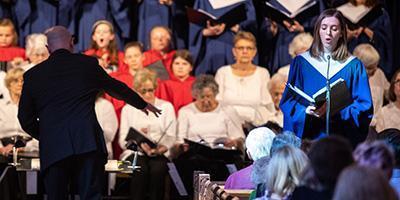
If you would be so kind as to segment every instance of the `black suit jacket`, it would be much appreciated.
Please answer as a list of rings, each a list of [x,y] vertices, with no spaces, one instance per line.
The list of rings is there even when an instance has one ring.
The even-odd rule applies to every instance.
[[[115,98],[123,100],[129,104],[139,109],[145,108],[147,104],[144,100],[123,83],[112,78],[99,66],[96,58],[91,57],[84,55],[71,53],[64,49],[59,49],[51,54],[47,60],[39,64],[24,74],[24,83],[21,98],[19,104],[18,118],[23,129],[29,134],[39,140],[41,167],[43,171],[52,164],[66,157],[93,151],[99,151],[104,153],[106,159],[106,148],[102,130],[97,120],[94,107],[96,95],[103,90]]]

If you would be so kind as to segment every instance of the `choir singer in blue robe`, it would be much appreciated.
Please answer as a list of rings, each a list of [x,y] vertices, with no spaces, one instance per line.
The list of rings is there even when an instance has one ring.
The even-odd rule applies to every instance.
[[[372,118],[373,111],[372,100],[367,75],[364,67],[361,61],[350,54],[347,48],[347,43],[346,26],[343,17],[341,13],[332,9],[328,9],[321,13],[317,20],[314,30],[314,40],[310,50],[298,56],[292,61],[289,74],[288,83],[304,91],[307,95],[311,96],[322,88],[326,87],[328,67],[328,58],[330,65],[328,80],[332,83],[340,78],[344,79],[353,102],[336,114],[330,117],[330,134],[336,134],[341,135],[350,140],[353,146],[367,138],[368,126]],[[287,86],[280,103],[280,107],[284,114],[284,129],[295,132],[298,137],[314,139],[326,136],[325,125],[326,105],[318,108],[300,103],[291,93]]]

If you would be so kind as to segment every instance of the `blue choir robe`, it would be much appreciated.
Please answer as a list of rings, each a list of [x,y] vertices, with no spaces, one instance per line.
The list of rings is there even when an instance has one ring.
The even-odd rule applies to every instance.
[[[124,43],[130,36],[130,30],[131,24],[130,20],[128,16],[128,6],[126,6],[124,0],[100,0],[92,1],[80,0],[76,0],[78,1],[75,7],[73,15],[74,20],[70,25],[69,30],[72,31],[77,41],[75,48],[77,51],[81,52],[89,48],[92,38],[92,27],[96,21],[101,20],[107,20],[113,24],[118,47],[121,50],[123,47]]]
[[[272,58],[268,59],[269,63],[268,65],[269,71],[273,74],[277,72],[279,68],[287,65],[291,63],[292,58],[289,53],[288,50],[289,45],[293,39],[300,32],[289,32],[285,26],[278,24],[278,31],[274,38],[272,43],[267,41],[268,44],[273,44],[273,47],[264,45],[264,49],[260,51],[269,51],[269,49],[273,48]],[[302,13],[299,14],[296,19],[304,28],[304,32],[313,32],[314,25],[319,14],[319,12],[323,11],[325,7],[322,0],[317,0],[317,5],[316,5]],[[262,23],[266,24],[262,25],[263,29],[260,31],[264,32],[264,38],[270,38],[272,34],[270,32],[270,21],[271,20],[267,19]],[[275,0],[268,1],[276,7],[281,10],[287,10]],[[313,11],[309,10],[313,9]],[[263,59],[266,60],[266,58]]]
[[[163,26],[171,28],[171,7],[167,5],[161,4],[160,5],[159,0],[143,0],[138,7],[138,28],[137,33],[138,41],[142,42],[146,50],[150,49],[150,33],[151,29],[155,26]]]
[[[384,72],[386,76],[390,78],[392,73],[394,72],[393,59],[393,43],[392,28],[390,19],[389,15],[383,7],[383,14],[371,21],[366,27],[370,28],[374,33],[373,38],[371,41],[365,33],[360,34],[358,38],[354,38],[348,41],[349,51],[353,51],[357,45],[364,43],[369,43],[374,46],[374,48],[379,52],[380,58],[379,66]]]
[[[353,146],[365,139],[367,135],[369,125],[372,118],[373,108],[368,79],[365,69],[361,61],[353,56],[350,56],[345,62],[339,62],[331,59],[330,64],[330,73],[329,75],[331,83],[340,78],[344,79],[352,97],[353,103],[346,107],[336,114],[331,116],[330,125],[330,133],[342,135],[350,140]],[[308,106],[303,104],[296,100],[286,88],[283,95],[280,103],[280,107],[284,115],[284,130],[292,131],[301,138],[308,138],[313,139],[325,136],[325,120],[306,114],[305,110]],[[309,52],[305,52],[295,58],[291,64],[288,80],[289,83],[303,91],[310,96],[322,88],[326,86],[326,79],[327,63],[326,59],[320,61],[310,56]]]
[[[33,33],[43,33],[47,29],[51,27],[56,25],[60,25],[68,27],[71,21],[71,15],[73,7],[75,0],[37,0],[29,2],[22,0],[17,0],[13,8],[13,13],[15,16],[17,27],[19,34],[19,41],[21,46],[24,46],[26,36]]]
[[[234,63],[233,52],[232,54],[234,32],[232,32],[228,26],[221,35],[214,37],[205,37],[202,35],[202,31],[205,27],[200,26],[196,24],[190,23],[189,28],[189,49],[195,60],[195,75],[204,74],[215,74],[220,67],[225,65]],[[246,11],[247,19],[239,24],[240,26],[240,30],[252,32],[256,37],[257,25],[255,11],[252,0],[245,0],[222,8],[214,9],[209,0],[196,0],[194,4],[194,9],[201,9],[213,15],[218,18],[226,13],[239,4],[244,3],[246,6]],[[257,65],[258,59],[256,57],[254,60]]]

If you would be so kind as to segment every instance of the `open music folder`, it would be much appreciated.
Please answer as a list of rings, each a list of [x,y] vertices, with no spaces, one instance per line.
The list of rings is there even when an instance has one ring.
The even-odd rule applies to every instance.
[[[379,5],[372,7],[367,7],[363,5],[356,6],[350,3],[346,3],[341,6],[337,7],[337,10],[341,12],[345,18],[347,24],[349,28],[349,29],[353,30],[358,28],[360,27],[367,26],[373,20],[383,14],[382,7]]]
[[[283,25],[283,21],[287,21],[292,24],[294,23],[294,19],[298,21],[299,16],[305,14],[309,15],[316,14],[317,10],[315,9],[318,3],[314,0],[276,0],[276,4],[273,4],[267,1],[265,2],[264,11],[264,15],[270,19],[282,25]]]

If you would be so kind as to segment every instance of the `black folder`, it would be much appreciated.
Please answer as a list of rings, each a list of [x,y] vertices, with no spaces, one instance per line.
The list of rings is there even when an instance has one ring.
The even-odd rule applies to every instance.
[[[331,88],[330,92],[331,104],[331,108],[330,115],[333,116],[344,108],[351,104],[353,101],[349,90],[346,85],[345,81],[343,79],[339,79],[334,82],[330,84]],[[305,106],[311,105],[316,107],[317,109],[321,106],[326,102],[326,88],[324,87],[318,91],[311,97],[296,87],[288,83],[287,86],[289,94],[293,95],[293,96],[297,101]]]
[[[345,18],[346,24],[347,24],[349,29],[352,30],[358,29],[360,27],[364,27],[368,26],[371,22],[383,14],[383,9],[381,5],[376,5],[367,13],[358,17],[353,20],[350,17],[351,13],[343,12],[342,13]],[[344,6],[349,5],[347,4],[346,4],[342,6]],[[338,9],[339,11],[340,9],[341,5]]]
[[[128,132],[127,137],[126,135],[125,141],[135,140],[136,144],[140,146],[142,143],[146,143],[147,144],[152,148],[156,148],[157,146],[157,144],[153,142],[153,141],[148,138],[143,134],[137,130],[135,128],[131,127]]]
[[[188,139],[184,139],[185,143],[189,144],[189,148],[194,152],[203,156],[211,158],[230,158],[234,156],[242,154],[241,153],[241,151],[237,149],[233,149],[221,147],[212,147],[208,145],[190,140]]]
[[[318,14],[318,9],[317,2],[314,0],[310,0],[310,1],[296,11],[292,13],[286,10],[283,10],[284,6],[279,4],[279,2],[277,2],[282,8],[278,7],[280,6],[275,6],[269,2],[265,2],[264,6],[264,10],[263,12],[266,17],[284,26],[283,21],[286,21],[294,25],[294,21],[300,21],[304,20],[305,16],[316,15]]]
[[[168,71],[166,70],[166,66],[164,66],[163,62],[160,60],[157,61],[151,64],[146,66],[146,68],[153,71],[157,74],[157,78],[159,78],[161,80],[168,80],[170,78],[169,75]]]
[[[209,13],[205,11],[200,9],[198,10],[188,7],[186,9],[187,11],[188,21],[195,24],[205,27],[207,26],[207,21],[210,21],[211,25],[222,24],[220,23],[225,23],[226,27],[231,27],[247,19],[246,13],[246,9],[245,4],[244,5],[243,3],[236,6],[226,13],[218,18]]]

